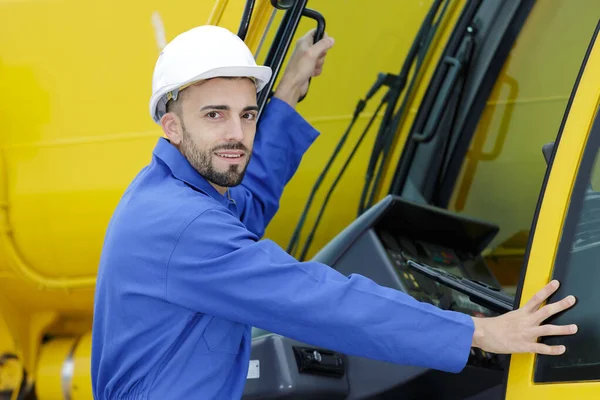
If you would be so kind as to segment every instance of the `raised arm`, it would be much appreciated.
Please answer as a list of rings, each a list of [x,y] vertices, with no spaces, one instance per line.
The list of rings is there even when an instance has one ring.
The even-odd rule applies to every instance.
[[[317,137],[319,133],[307,122],[288,104],[278,98],[273,98],[265,109],[258,128],[252,156],[250,161],[242,184],[230,189],[230,194],[236,203],[239,217],[248,229],[259,237],[263,235],[265,229],[279,208],[279,202],[285,186],[293,176],[297,169],[305,152]]]
[[[333,46],[334,40],[326,35],[317,44],[312,44],[314,29],[299,39],[273,98],[266,106],[258,127],[251,160],[242,184],[230,190],[230,195],[236,202],[240,218],[250,231],[261,237],[266,227],[277,211],[283,190],[296,171],[303,155],[319,134],[295,110],[298,98],[307,92],[309,78],[321,75],[327,51]]]

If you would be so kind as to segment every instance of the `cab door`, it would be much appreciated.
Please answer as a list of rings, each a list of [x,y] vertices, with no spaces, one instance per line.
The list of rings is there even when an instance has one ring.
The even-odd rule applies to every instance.
[[[542,341],[548,344],[565,344],[567,350],[562,356],[537,356],[530,354],[513,355],[510,359],[506,387],[506,400],[542,398],[546,399],[600,399],[600,162],[599,158],[600,142],[600,45],[597,27],[590,43],[567,107],[564,118],[548,160],[548,168],[537,207],[525,260],[525,267],[517,292],[517,303],[520,307],[551,279],[558,279],[561,283],[560,290],[550,299],[551,303],[572,293],[578,300],[575,307],[545,322],[559,325],[575,323],[579,326],[578,334],[566,337],[549,337]]]

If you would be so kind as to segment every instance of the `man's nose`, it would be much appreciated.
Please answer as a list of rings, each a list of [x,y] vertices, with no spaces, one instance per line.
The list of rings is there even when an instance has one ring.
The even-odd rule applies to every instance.
[[[244,137],[244,133],[243,129],[242,122],[240,119],[234,118],[230,124],[227,131],[226,138],[227,140],[234,141],[241,141]]]

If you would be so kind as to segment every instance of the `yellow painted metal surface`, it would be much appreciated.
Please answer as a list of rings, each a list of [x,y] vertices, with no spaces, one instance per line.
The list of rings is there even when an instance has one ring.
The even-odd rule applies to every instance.
[[[245,42],[254,53],[258,48],[261,40],[265,34],[269,22],[276,11],[272,6],[270,0],[255,0],[251,21],[245,38]],[[246,0],[215,0],[211,12],[206,22],[207,24],[225,26],[234,32],[238,31]]]
[[[597,72],[600,68],[600,42],[596,41],[579,84],[555,157],[539,214],[539,218],[535,230],[521,298],[521,306],[551,279],[555,256],[561,235],[564,221],[577,171],[594,118],[600,103],[600,76]],[[528,354],[512,356],[510,366],[507,389],[507,399],[541,398],[546,399],[587,399],[598,398],[600,391],[600,382],[594,382],[559,384],[533,384],[533,374],[536,356]]]
[[[11,400],[16,399],[20,388],[23,377],[23,367],[17,358],[7,358],[7,354],[1,354],[0,357],[1,362],[0,375],[0,393],[3,394],[11,393]]]
[[[66,1],[62,2],[16,2],[0,3],[0,12],[3,17],[0,33],[0,48],[3,60],[0,66],[0,86],[3,92],[13,94],[2,101],[4,112],[0,122],[3,170],[2,242],[5,253],[3,269],[12,271],[22,280],[46,289],[76,289],[93,287],[95,267],[106,222],[123,188],[148,157],[160,129],[148,120],[147,103],[153,65],[161,45],[177,33],[205,21],[210,9],[209,2],[174,1],[167,7],[158,2],[143,2],[128,5],[121,2]],[[235,12],[225,12],[220,21],[237,30],[243,1],[230,1]],[[30,32],[15,41],[11,37],[18,25]],[[125,34],[113,26],[127,27],[129,33]],[[83,23],[92,14],[94,23]]]
[[[72,374],[72,365],[69,361],[69,357],[76,343],[76,339],[72,337],[53,339],[41,347],[41,350],[37,370],[36,389],[36,393],[39,400],[51,400],[68,398],[70,394],[69,379]]]
[[[90,375],[91,349],[91,331],[89,331],[80,338],[73,354],[73,375],[71,383],[71,390],[72,400],[84,400],[91,399],[92,388],[91,384]]]
[[[14,355],[18,358],[13,360],[8,364],[0,365],[0,391],[5,390],[13,390],[16,395],[16,390],[21,384],[22,376],[19,376],[22,372],[25,366],[23,361],[25,356],[29,354],[27,346],[32,342],[28,340],[29,337],[27,329],[26,316],[17,310],[0,291],[0,358],[6,355]]]
[[[61,337],[52,339],[42,346],[37,372],[36,389],[38,400],[56,400],[66,398],[73,400],[92,399],[92,390],[90,376],[91,344],[91,330],[78,337]]]

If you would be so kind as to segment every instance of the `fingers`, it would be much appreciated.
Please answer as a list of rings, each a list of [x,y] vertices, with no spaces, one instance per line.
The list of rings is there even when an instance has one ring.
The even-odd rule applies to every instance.
[[[324,58],[320,58],[317,62],[314,70],[312,76],[314,77],[319,76],[322,72],[324,64]]]
[[[312,28],[299,40],[303,41],[302,40],[306,41],[311,44],[313,43],[314,37],[316,32],[316,28]]]
[[[557,290],[559,286],[559,283],[556,279],[550,282],[543,288],[534,295],[522,308],[530,312],[537,310],[544,301]]]
[[[312,28],[305,34],[296,42],[297,47],[304,48],[308,48],[314,45],[315,43],[316,28]],[[320,42],[326,39],[330,40],[331,39],[332,40],[326,32],[323,33],[323,38],[318,42]]]
[[[316,28],[311,28],[306,34],[300,38],[300,41],[306,41],[310,44],[314,44],[314,38],[316,34]],[[322,39],[328,38],[328,36],[327,32],[325,32],[323,33],[323,37]]]
[[[542,343],[533,343],[530,352],[545,355],[559,355],[563,354],[566,350],[565,346],[560,345],[556,346],[552,346],[546,345]]]
[[[328,50],[332,48],[335,42],[333,38],[329,37],[324,37],[324,38],[312,46],[310,50],[313,56],[313,57],[317,58],[320,57],[324,57]]]
[[[532,331],[536,338],[546,336],[561,336],[572,335],[576,333],[579,328],[575,325],[567,325],[563,326],[551,325],[545,325],[534,328]],[[566,347],[562,345],[551,346],[541,343],[536,342],[531,344],[530,352],[545,355],[561,355],[566,351]]]
[[[573,306],[576,302],[575,297],[571,295],[566,297],[559,301],[549,304],[538,310],[535,314],[535,318],[538,324],[542,322],[548,318]]]
[[[561,326],[548,324],[537,327],[532,330],[532,334],[537,338],[545,336],[561,336],[572,335],[576,333],[579,328],[575,325],[567,325]]]

